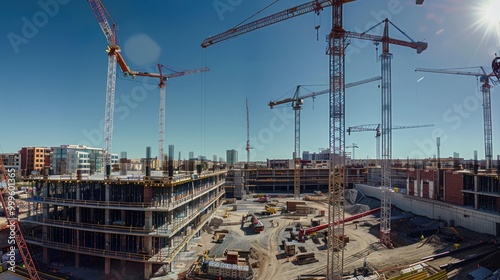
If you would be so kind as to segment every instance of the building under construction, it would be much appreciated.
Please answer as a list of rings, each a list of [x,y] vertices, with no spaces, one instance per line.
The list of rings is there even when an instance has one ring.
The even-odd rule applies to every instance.
[[[110,274],[112,270],[124,271],[125,267],[143,266],[144,270],[144,279],[149,279],[162,265],[169,265],[176,255],[185,248],[193,237],[199,236],[200,231],[220,205],[225,193],[223,188],[227,171],[219,170],[207,172],[178,174],[171,177],[163,176],[162,172],[157,176],[112,176],[108,179],[93,177],[87,179],[58,176],[48,176],[31,179],[32,185],[29,195],[27,217],[22,221],[29,228],[25,233],[27,243],[41,247],[43,252],[43,262],[47,264],[57,260],[62,255],[68,260],[74,260],[74,264],[77,269],[91,259],[103,268],[105,274]]]

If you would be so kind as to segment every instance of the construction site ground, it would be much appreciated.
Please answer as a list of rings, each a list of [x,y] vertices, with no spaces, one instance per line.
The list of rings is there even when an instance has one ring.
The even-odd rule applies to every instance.
[[[322,224],[327,222],[327,217],[318,215],[322,210],[328,213],[328,206],[325,202],[306,201],[307,205],[317,209],[316,214],[298,215],[283,213],[268,215],[259,215],[265,208],[265,203],[259,203],[251,195],[243,199],[236,202],[237,211],[228,211],[228,217],[224,218],[227,208],[232,209],[233,205],[223,205],[204,232],[191,246],[188,252],[182,253],[172,265],[173,272],[172,279],[178,274],[182,274],[205,250],[209,250],[209,259],[224,260],[224,251],[235,249],[251,251],[249,260],[254,272],[254,279],[263,280],[283,280],[296,279],[300,275],[322,275],[326,274],[327,252],[325,242],[322,233],[318,233],[316,238],[308,237],[304,243],[295,241],[297,254],[313,252],[317,262],[299,266],[292,256],[287,260],[282,244],[283,240],[290,241],[290,230],[299,223],[304,227],[311,227],[311,219],[320,219]],[[448,235],[442,233],[426,236],[428,229],[444,226],[443,222],[393,209],[391,227],[394,248],[390,249],[379,244],[379,214],[370,215],[345,224],[345,234],[350,238],[344,249],[344,274],[352,273],[366,262],[369,268],[389,278],[400,275],[402,270],[422,262],[422,258],[443,252],[456,250],[456,243],[448,239]],[[448,272],[448,276],[457,279],[467,279],[466,275],[480,266],[494,271],[500,269],[500,255],[496,249],[494,253]],[[346,190],[346,217],[380,207],[380,201],[364,196],[355,190]],[[462,252],[452,257],[446,257],[425,262],[428,272],[434,273],[440,270],[439,265],[455,262],[473,255],[485,252],[485,248],[496,247],[492,245]],[[464,239],[459,246],[463,248],[483,242],[490,242],[495,238],[490,235],[482,234],[459,227],[455,228]],[[242,224],[242,217],[253,212],[264,223],[265,231],[256,234],[250,226],[250,220]],[[213,230],[228,230],[223,243],[212,243]],[[272,201],[284,202],[294,199],[271,197]]]

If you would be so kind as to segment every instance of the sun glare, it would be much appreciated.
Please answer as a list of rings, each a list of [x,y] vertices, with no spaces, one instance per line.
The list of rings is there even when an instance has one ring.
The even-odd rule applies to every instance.
[[[474,7],[476,20],[472,26],[474,31],[478,31],[482,30],[483,34],[480,44],[481,44],[488,40],[492,35],[496,43],[495,50],[500,50],[500,0],[485,0],[481,1],[477,1],[475,8]]]
[[[498,28],[498,25],[500,25],[500,0],[488,0],[484,5],[482,8],[482,21],[490,27]]]

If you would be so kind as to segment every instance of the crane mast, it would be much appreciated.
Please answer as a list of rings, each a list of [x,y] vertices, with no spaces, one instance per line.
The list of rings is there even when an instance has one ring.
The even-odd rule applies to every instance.
[[[247,168],[250,161],[250,149],[252,149],[250,145],[250,134],[249,113],[248,104],[248,100],[246,97],[246,131],[247,137],[246,146],[247,158],[246,162],[247,164]]]
[[[329,58],[329,149],[330,156],[329,175],[329,207],[328,223],[332,225],[334,221],[343,221],[345,214],[344,210],[345,200],[344,194],[345,186],[345,90],[345,63],[346,35],[343,26],[343,0],[332,0],[332,18],[331,30],[327,38],[328,42],[327,51]],[[343,275],[343,261],[344,251],[343,249],[344,223],[340,223],[336,226],[332,226],[328,227],[327,272],[327,279],[332,280],[342,279]]]
[[[392,249],[391,235],[391,227],[390,223],[391,217],[391,199],[392,193],[391,172],[392,150],[392,114],[391,69],[391,63],[392,55],[389,51],[389,44],[393,44],[416,49],[418,55],[427,48],[427,43],[414,41],[400,29],[387,19],[386,19],[363,33],[350,32],[346,32],[345,36],[349,38],[354,38],[372,41],[376,43],[381,42],[383,51],[380,56],[381,66],[381,75],[382,79],[381,86],[381,123],[380,127],[381,131],[381,179],[381,210],[380,233],[380,242],[386,246]],[[389,37],[389,23],[409,39],[411,41],[405,41],[392,38]],[[384,25],[383,36],[378,36],[365,33],[383,23]]]
[[[10,186],[9,181],[3,160],[0,156],[0,171],[2,172],[0,180],[0,185],[2,189],[0,196],[1,201],[2,205],[10,230],[15,232],[14,238],[15,244],[10,243],[10,237],[8,243],[11,244],[11,250],[14,245],[18,245],[17,246],[29,275],[30,279],[36,280],[41,279],[39,275],[31,255],[27,244],[25,240],[24,235],[21,229],[18,217],[16,213],[16,206],[15,201],[10,199],[14,197],[9,192]],[[4,198],[4,194],[8,194],[9,198],[7,204]]]
[[[165,114],[166,86],[166,82],[169,78],[178,77],[186,75],[209,71],[209,68],[206,67],[198,69],[188,70],[164,74],[161,68],[167,68],[166,66],[161,64],[157,64],[157,66],[159,73],[139,72],[132,72],[134,76],[142,76],[156,78],[160,79],[159,87],[160,91],[159,110],[159,138],[158,151],[159,165],[162,170],[164,170],[164,145],[165,123]]]
[[[391,214],[392,184],[391,179],[392,143],[392,108],[391,63],[392,55],[389,51],[389,43],[387,39],[382,41],[383,50],[380,57],[381,65],[381,74],[382,78],[381,87],[381,145],[381,205],[380,232],[380,242],[392,249],[391,232]],[[385,21],[383,37],[388,39],[388,20],[386,19]]]
[[[491,73],[487,74],[484,67],[479,67],[479,72],[465,71],[461,71],[457,69],[434,69],[418,68],[414,71],[437,73],[458,75],[471,76],[479,77],[482,82],[480,89],[482,94],[483,102],[483,122],[484,144],[485,151],[486,169],[491,170],[493,166],[493,149],[492,144],[493,140],[492,131],[491,102],[491,97],[490,90],[492,86],[490,84],[490,79],[493,85],[498,85],[498,76],[495,72],[495,68]],[[496,58],[493,62],[493,67],[495,64]],[[497,80],[491,78],[496,76]]]
[[[159,63],[157,66],[159,71],[160,76],[160,80],[159,87],[160,91],[159,96],[160,98],[159,103],[160,101],[159,108],[159,142],[158,146],[159,150],[158,156],[159,160],[159,165],[162,171],[163,169],[164,171],[164,144],[165,122],[165,104],[166,86],[165,82],[163,78],[162,67]]]
[[[292,107],[295,113],[294,146],[294,152],[293,156],[294,160],[294,199],[300,199],[300,169],[301,165],[300,146],[300,117],[301,107],[303,100],[298,97],[300,86],[297,86],[294,96],[294,100],[292,103]]]
[[[108,64],[107,75],[106,96],[105,107],[104,130],[104,153],[105,175],[109,178],[111,171],[111,154],[112,146],[113,126],[114,108],[115,90],[116,76],[117,56],[122,56],[119,54],[120,50],[116,43],[116,32],[113,31],[106,17],[105,12],[106,11],[100,0],[87,0],[106,38],[108,45]],[[119,60],[124,64],[123,60]],[[116,26],[113,23],[113,28]],[[124,73],[128,74],[125,70]]]

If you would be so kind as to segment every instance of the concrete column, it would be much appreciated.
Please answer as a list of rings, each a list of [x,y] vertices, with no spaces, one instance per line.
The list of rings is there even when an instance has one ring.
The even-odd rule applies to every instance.
[[[63,220],[67,220],[68,216],[67,218],[67,211],[68,207],[67,206],[63,206]]]
[[[110,241],[110,233],[105,233],[105,250],[110,250],[111,246]]]
[[[120,217],[122,221],[124,221],[125,223],[126,218],[126,214],[125,210],[121,210],[121,217]]]
[[[104,272],[107,276],[108,275],[111,273],[111,259],[107,257],[105,259],[105,263]]]
[[[75,253],[75,268],[80,268],[80,255],[79,253]]]
[[[75,216],[76,214],[75,219],[76,223],[80,223],[81,221],[81,209],[80,207],[76,207],[75,212]]]
[[[145,211],[145,227],[147,231],[151,231],[152,229],[152,211]]]
[[[43,241],[47,241],[49,240],[48,235],[48,228],[45,224],[43,227],[42,225],[42,239]],[[42,255],[43,253],[42,259],[43,257],[43,263],[49,263],[49,255],[48,248],[44,247],[43,250]]]
[[[146,279],[146,280],[151,278],[152,274],[152,263],[147,262],[145,263],[144,264],[144,279]]]
[[[43,250],[43,263],[48,264],[49,262],[49,257],[48,248],[44,247]]]
[[[146,237],[145,238],[145,248],[148,254],[151,254],[152,252],[152,236],[148,236]]]
[[[47,204],[41,204],[42,206],[42,217],[46,219],[48,219],[49,215],[49,205]],[[46,183],[44,183],[44,185],[42,189],[42,192],[43,198],[47,198],[48,196],[48,184]]]
[[[81,200],[81,196],[80,183],[77,183],[76,186],[76,200]]]
[[[478,191],[479,183],[479,179],[477,174],[473,175],[474,177],[474,192],[477,192]],[[474,209],[478,209],[478,194],[476,193],[474,195]]]
[[[111,209],[107,208],[105,210],[105,224],[107,225],[111,224],[110,217],[110,210]]]
[[[126,241],[126,236],[124,235],[120,235],[120,251],[125,252],[127,250]]]
[[[107,184],[105,186],[105,201],[110,201],[110,186],[111,185]]]

